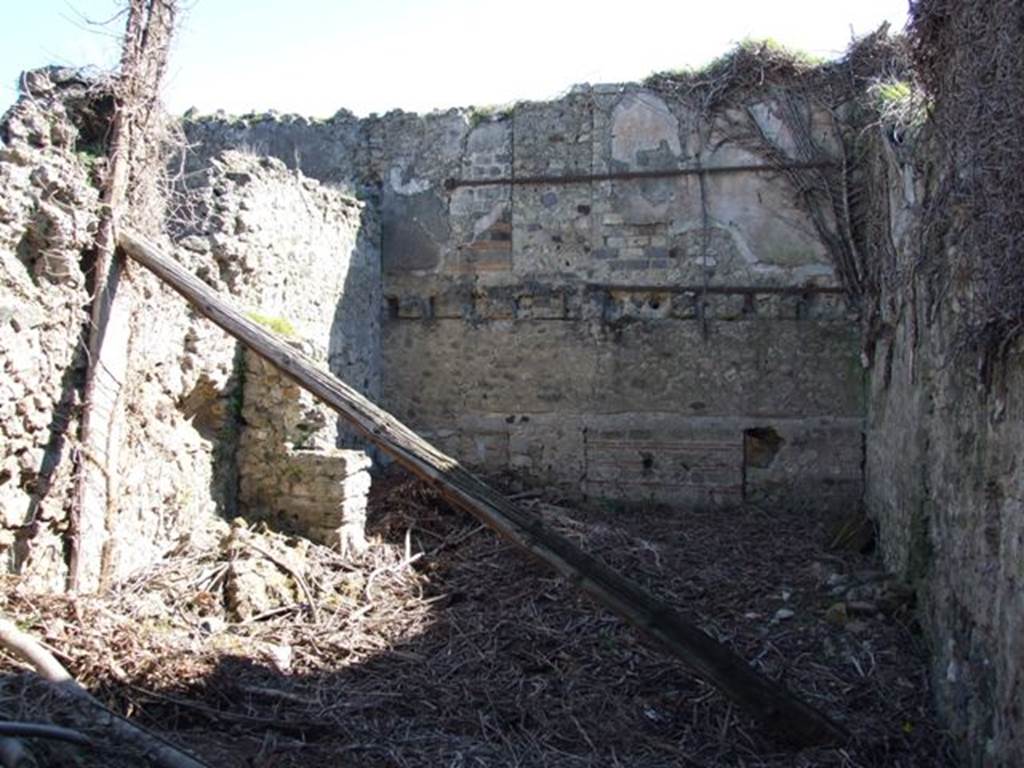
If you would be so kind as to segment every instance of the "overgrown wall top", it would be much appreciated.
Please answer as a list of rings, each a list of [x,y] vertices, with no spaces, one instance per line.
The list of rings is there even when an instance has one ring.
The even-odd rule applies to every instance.
[[[1024,439],[1024,355],[1019,348],[1010,351],[988,388],[982,381],[977,368],[956,355],[963,319],[963,303],[956,290],[938,297],[929,279],[919,276],[885,295],[882,333],[871,366],[866,464],[866,505],[879,526],[879,538],[887,566],[918,585],[933,658],[933,681],[940,706],[956,737],[968,765],[1013,766],[1024,762],[1024,684],[1020,662],[1024,655],[1024,471],[1019,452]],[[915,217],[924,187],[905,158],[902,164],[893,158],[893,200],[902,204],[895,221],[907,233],[896,248],[905,274],[911,274],[923,222]]]

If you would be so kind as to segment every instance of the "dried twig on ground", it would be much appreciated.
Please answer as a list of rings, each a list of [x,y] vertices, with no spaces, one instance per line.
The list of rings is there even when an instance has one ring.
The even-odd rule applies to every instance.
[[[34,768],[37,764],[22,742],[16,738],[6,737],[0,738],[0,765],[4,768]]]
[[[908,768],[953,765],[929,704],[927,668],[908,615],[882,588],[889,583],[870,558],[851,552],[824,553],[829,523],[811,510],[742,508],[701,512],[687,509],[575,507],[548,496],[528,501],[548,523],[675,604],[690,606],[703,628],[750,660],[763,672],[833,712],[857,737],[851,748],[784,751],[713,689],[638,640],[625,624],[579,597],[565,581],[526,566],[512,548],[481,532],[475,521],[449,508],[431,488],[400,475],[375,481],[368,521],[369,551],[356,557],[259,528],[249,532],[257,546],[282,558],[303,577],[321,609],[319,622],[293,606],[300,587],[282,591],[247,621],[233,616],[227,595],[231,577],[223,568],[234,557],[269,563],[247,548],[232,550],[228,523],[197,531],[164,560],[100,598],[32,595],[8,578],[0,592],[0,608],[37,632],[72,671],[113,708],[188,744],[213,765],[232,767],[515,765],[561,768],[701,766],[705,768]],[[0,705],[19,696],[15,680],[0,678]],[[287,649],[291,666],[283,673],[275,659]]]
[[[91,741],[83,734],[75,730],[43,723],[31,723],[11,721],[0,721],[0,735],[7,737],[36,738],[42,738],[63,741],[83,746],[91,745]]]
[[[38,673],[62,694],[91,705],[94,709],[93,715],[114,738],[139,748],[142,753],[164,768],[203,768],[204,764],[188,756],[162,738],[154,735],[116,715],[79,685],[49,651],[7,619],[0,617],[0,647],[19,656],[33,666]]]

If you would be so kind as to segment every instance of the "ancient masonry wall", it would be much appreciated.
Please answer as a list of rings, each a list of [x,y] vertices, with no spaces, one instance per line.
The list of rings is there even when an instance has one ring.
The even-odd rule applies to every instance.
[[[372,461],[364,451],[337,447],[337,419],[308,393],[254,353],[248,351],[245,355],[244,397],[241,416],[243,424],[238,453],[240,510],[247,521],[265,520],[275,529],[297,534],[321,543],[340,546],[345,552],[362,552],[366,547],[365,532],[366,510],[371,481],[369,471]],[[307,355],[314,351],[309,343],[295,343]]]
[[[90,245],[97,219],[98,194],[84,165],[73,155],[78,132],[59,102],[43,87],[37,100],[6,116],[0,148],[0,552],[5,570],[19,569],[33,574],[40,583],[62,587],[66,572],[63,534],[67,525],[66,504],[74,476],[69,458],[77,431],[77,395],[82,373],[77,343],[85,318],[81,310],[89,298],[80,265],[84,249]]]
[[[206,187],[190,191],[194,219],[180,227],[180,245],[195,254],[212,257],[218,273],[206,277],[236,297],[251,317],[299,345],[304,353],[369,396],[376,397],[379,389],[380,279],[379,228],[372,212],[362,203],[289,170],[278,160],[228,151],[214,160]],[[237,357],[233,382],[202,382],[189,401],[193,411],[207,415],[222,452],[237,459],[225,469],[237,469],[237,485],[227,498],[237,497],[237,511],[250,520],[262,519],[315,540],[361,550],[370,459],[360,450],[341,450],[338,445],[353,439],[334,413],[251,353]]]
[[[988,392],[979,383],[976,370],[952,358],[962,297],[954,290],[937,302],[929,301],[931,287],[924,279],[886,291],[882,303],[885,332],[876,347],[871,368],[866,461],[866,507],[879,526],[879,538],[888,567],[917,586],[922,605],[921,615],[931,646],[934,691],[966,764],[981,766],[1024,765],[1024,544],[1024,463],[1020,460],[1024,438],[1024,349],[1018,344]],[[910,274],[920,238],[920,214],[927,191],[920,156],[905,147],[889,154],[894,239],[898,274]]]
[[[93,180],[105,160],[94,152],[104,126],[86,86],[74,71],[46,70],[25,77],[32,96],[21,100],[5,117],[0,134],[0,468],[0,551],[5,567],[39,586],[62,590],[66,580],[68,514],[71,506],[84,369],[81,342],[88,309],[90,253],[99,196]],[[325,364],[372,395],[379,379],[379,326],[375,321],[380,300],[379,241],[376,219],[363,204],[286,170],[280,162],[235,154],[226,156],[191,178],[195,188],[171,202],[178,247],[165,241],[185,266],[259,317],[287,319]],[[183,301],[146,272],[130,266],[118,294],[130,303],[130,356],[123,389],[125,414],[120,467],[111,475],[117,508],[103,533],[110,578],[119,578],[154,561],[205,515],[236,512],[241,360],[235,341],[192,312]]]
[[[813,503],[816,508],[857,502],[861,492],[863,398],[857,327],[838,292],[832,267],[808,217],[794,205],[792,192],[778,175],[748,172],[611,180],[588,179],[596,174],[762,163],[761,159],[730,140],[717,118],[710,134],[682,102],[635,86],[582,87],[559,101],[520,105],[491,118],[457,110],[423,117],[399,113],[359,121],[345,113],[325,122],[266,116],[244,120],[206,119],[190,123],[187,131],[199,149],[192,162],[201,168],[205,154],[241,145],[272,154],[320,179],[375,198],[381,211],[383,278],[381,397],[384,405],[466,464],[491,472],[510,470],[529,480],[557,485],[573,495],[709,504],[778,500]],[[770,98],[752,106],[764,129],[785,145],[788,139]],[[569,182],[512,179],[577,176]],[[462,179],[486,184],[470,187],[445,181]]]
[[[73,503],[76,469],[83,460],[77,440],[85,372],[84,343],[90,295],[91,248],[97,220],[98,194],[95,182],[105,160],[95,153],[103,118],[93,110],[87,86],[72,72],[45,70],[25,76],[32,97],[24,98],[4,117],[0,155],[0,364],[0,468],[0,498],[4,518],[0,522],[0,549],[6,570],[18,572],[36,585],[61,591],[66,583],[69,512]],[[187,344],[202,334],[183,304],[147,275],[130,269],[118,287],[119,300],[129,304],[131,351],[123,383],[125,415],[121,434],[121,463],[107,478],[117,508],[97,544],[106,553],[106,576],[116,577],[149,563],[213,506],[211,444],[187,422],[177,403],[200,374],[219,368],[216,344],[202,360],[190,355]]]

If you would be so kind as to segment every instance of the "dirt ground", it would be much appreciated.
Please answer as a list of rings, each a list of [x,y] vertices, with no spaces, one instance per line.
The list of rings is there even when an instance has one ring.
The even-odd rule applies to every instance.
[[[9,576],[0,599],[3,612],[46,643],[75,676],[110,707],[215,766],[644,766],[822,766],[907,768],[955,765],[930,705],[924,653],[907,590],[885,578],[873,556],[825,550],[829,522],[809,510],[742,508],[704,512],[659,507],[625,510],[606,505],[572,506],[557,498],[522,494],[518,500],[584,547],[679,609],[759,669],[847,727],[857,739],[842,748],[791,751],[676,661],[643,643],[634,631],[462,513],[450,509],[427,487],[397,471],[377,483],[372,500],[369,552],[354,557],[265,531],[223,524],[185,539],[170,557],[102,598],[33,595]],[[112,743],[12,659],[0,656],[0,717],[75,725],[95,739],[93,748],[29,741],[41,765],[147,765],[145,758]]]

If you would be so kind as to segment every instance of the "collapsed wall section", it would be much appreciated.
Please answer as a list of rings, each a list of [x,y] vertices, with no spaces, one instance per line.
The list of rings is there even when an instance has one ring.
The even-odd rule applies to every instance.
[[[178,223],[178,243],[186,250],[211,262],[217,271],[199,270],[205,280],[232,296],[252,318],[300,346],[306,354],[368,396],[375,397],[379,388],[379,347],[380,264],[377,221],[367,206],[288,169],[276,159],[229,151],[212,160],[205,183],[187,192],[192,217]],[[237,474],[230,496],[246,519],[263,520],[322,542],[340,543],[361,547],[369,459],[359,450],[341,450],[339,444],[356,442],[347,428],[340,426],[338,416],[250,353],[237,349],[232,381],[203,383],[189,397],[191,410],[205,416]]]
[[[377,372],[376,325],[364,322],[367,304],[377,301],[379,282],[373,217],[359,203],[285,169],[281,163],[237,153],[218,156],[188,191],[171,194],[172,246],[180,260],[210,284],[230,296],[252,316],[279,330],[308,340],[310,354],[370,392],[375,387]],[[142,269],[132,272],[133,293],[129,369],[125,392],[127,413],[118,510],[109,530],[111,578],[122,577],[156,558],[203,517],[213,514],[227,516],[250,511],[239,499],[239,484],[247,455],[238,450],[244,436],[244,357],[236,341],[198,316],[176,294]],[[331,413],[326,440],[337,440],[338,429]]]
[[[370,206],[287,169],[276,159],[231,151],[213,158],[203,173],[204,180],[186,191],[176,221],[172,221],[176,241],[191,260],[200,262],[197,273],[213,286],[234,296],[247,313],[280,333],[309,341],[311,356],[370,397],[379,391],[379,327],[380,281],[379,224]]]
[[[365,537],[366,512],[371,481],[369,470],[373,462],[364,450],[337,447],[337,429],[334,414],[327,410],[308,392],[282,374],[274,365],[248,350],[245,354],[245,370],[242,412],[243,424],[238,451],[239,477],[238,502],[246,520],[266,522],[276,530],[292,533],[329,546],[339,546],[343,552],[361,552],[368,546]],[[294,343],[305,354],[314,351],[309,343]]]
[[[92,275],[92,245],[98,210],[98,182],[106,168],[103,139],[111,118],[109,93],[76,72],[52,68],[23,76],[24,98],[4,117],[0,155],[0,454],[0,548],[6,567],[38,586],[60,591],[67,581],[67,547],[77,468],[83,460],[78,439]],[[279,162],[229,155],[190,179],[192,189],[171,196],[168,206],[179,245],[164,243],[190,269],[267,321],[286,317],[294,331],[308,338],[317,358],[371,395],[379,382],[377,306],[381,303],[377,222],[363,204],[286,170]],[[127,360],[120,386],[124,414],[120,428],[120,462],[105,474],[112,503],[89,551],[101,552],[103,563],[90,563],[90,571],[113,581],[151,563],[208,515],[235,513],[242,361],[235,340],[196,316],[178,296],[147,272],[129,267],[117,289],[127,317]],[[331,414],[331,440],[338,435]]]

